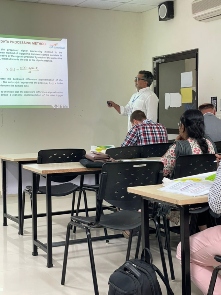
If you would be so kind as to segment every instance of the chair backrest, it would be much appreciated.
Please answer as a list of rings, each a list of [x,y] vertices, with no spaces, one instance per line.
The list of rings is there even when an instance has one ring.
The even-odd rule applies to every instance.
[[[155,144],[145,145],[141,146],[141,158],[156,157],[160,157],[164,155],[171,145],[171,143],[157,143],[159,144]]]
[[[110,157],[117,160],[120,159],[125,159],[140,158],[140,153],[141,149],[140,146],[124,146],[126,147],[121,147],[111,148],[106,150],[106,154],[110,155]]]
[[[107,163],[103,165],[101,173],[100,186],[98,196],[98,203],[102,204],[102,200],[106,201],[110,204],[125,210],[137,210],[141,208],[141,197],[137,195],[131,194],[127,192],[127,187],[151,185],[162,183],[162,179],[163,163],[154,161],[140,161],[134,162],[133,161],[129,162]],[[97,213],[97,217],[99,220],[99,209]]]
[[[221,141],[217,141],[219,142],[214,142],[215,146],[216,144],[217,152],[220,153],[221,153]]]
[[[213,154],[195,154],[197,155],[192,155],[180,156],[176,159],[176,163],[174,169],[172,178],[177,178],[189,176],[198,174],[203,173],[215,171],[217,170],[217,164],[215,161],[215,155]]]
[[[47,150],[40,150],[38,153],[37,163],[40,164],[56,163],[73,162],[79,162],[84,156],[86,152],[84,149],[49,149]],[[53,176],[52,181],[61,183],[70,181],[77,177],[77,175],[75,176]]]

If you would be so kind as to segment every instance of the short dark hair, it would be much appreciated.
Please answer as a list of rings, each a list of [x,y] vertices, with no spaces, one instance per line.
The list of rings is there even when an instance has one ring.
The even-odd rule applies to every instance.
[[[215,106],[211,103],[205,103],[201,105],[197,108],[200,110],[200,111],[208,109],[215,109]]]
[[[130,117],[130,121],[132,124],[133,120],[142,121],[146,119],[146,116],[144,112],[140,110],[137,110],[133,112]]]
[[[145,80],[146,81],[147,81],[149,87],[151,85],[154,79],[154,77],[150,71],[141,70],[140,72],[139,70],[139,74],[142,74]]]

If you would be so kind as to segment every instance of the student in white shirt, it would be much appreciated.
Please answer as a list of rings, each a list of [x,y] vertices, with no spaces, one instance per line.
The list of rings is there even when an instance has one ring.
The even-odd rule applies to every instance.
[[[217,225],[195,234],[190,237],[190,264],[191,278],[194,283],[202,292],[202,294],[206,295],[208,291],[210,281],[214,267],[215,267],[221,264],[214,259],[214,255],[221,255],[221,225]],[[216,155],[219,166],[218,166],[216,178],[210,190],[208,198],[208,202],[211,210],[217,214],[221,214],[221,155]],[[221,275],[219,274],[217,278],[215,287],[213,295],[221,295]],[[179,244],[177,248],[177,258],[181,261],[181,244]]]
[[[150,90],[150,86],[152,83],[154,78],[151,72],[142,70],[138,74],[135,78],[135,86],[137,90],[138,91],[134,94],[133,94],[130,100],[127,104],[126,106],[121,106],[112,101],[108,101],[108,105],[109,107],[113,107],[119,114],[128,116],[128,132],[132,127],[130,120],[130,116],[135,110],[139,110],[143,111],[146,116],[147,120],[152,120],[153,122],[157,122],[158,98],[154,92]]]

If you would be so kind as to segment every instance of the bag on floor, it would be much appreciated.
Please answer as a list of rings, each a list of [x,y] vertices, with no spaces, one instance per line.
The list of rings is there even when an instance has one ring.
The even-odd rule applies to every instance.
[[[160,271],[156,266],[152,264],[152,256],[149,250],[147,248],[142,251],[141,259],[134,259],[127,261],[110,276],[108,284],[109,284],[109,290],[108,295],[163,295],[157,278],[156,272],[157,273],[166,286],[168,294],[173,295],[174,294],[168,283],[165,279],[163,275]],[[150,259],[150,263],[146,263],[144,254],[146,250],[149,255]]]

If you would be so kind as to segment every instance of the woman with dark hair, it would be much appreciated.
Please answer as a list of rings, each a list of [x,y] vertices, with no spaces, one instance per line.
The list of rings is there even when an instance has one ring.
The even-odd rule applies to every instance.
[[[205,132],[204,119],[202,114],[199,110],[191,109],[184,112],[180,119],[180,122],[178,123],[179,129],[179,134],[175,140],[175,141],[161,159],[164,165],[164,171],[163,169],[164,176],[171,176],[174,169],[175,164],[178,153],[178,146],[177,141],[185,141],[186,151],[186,155],[191,154],[203,154],[207,153],[211,154],[215,154],[215,148],[214,144],[210,140],[205,138]]]
[[[176,161],[176,159],[180,154],[184,155],[199,154],[203,154],[207,153],[211,154],[215,154],[216,149],[214,143],[207,139],[205,137],[204,119],[202,114],[199,110],[191,109],[184,112],[180,118],[180,122],[178,123],[179,129],[179,134],[172,145],[161,159],[164,164],[163,174],[167,177],[171,177],[172,176]],[[208,211],[198,215],[197,224],[200,231],[201,231],[207,228]],[[179,211],[173,210],[166,216],[177,225],[180,221],[180,215]],[[181,145],[182,149],[179,149]]]

